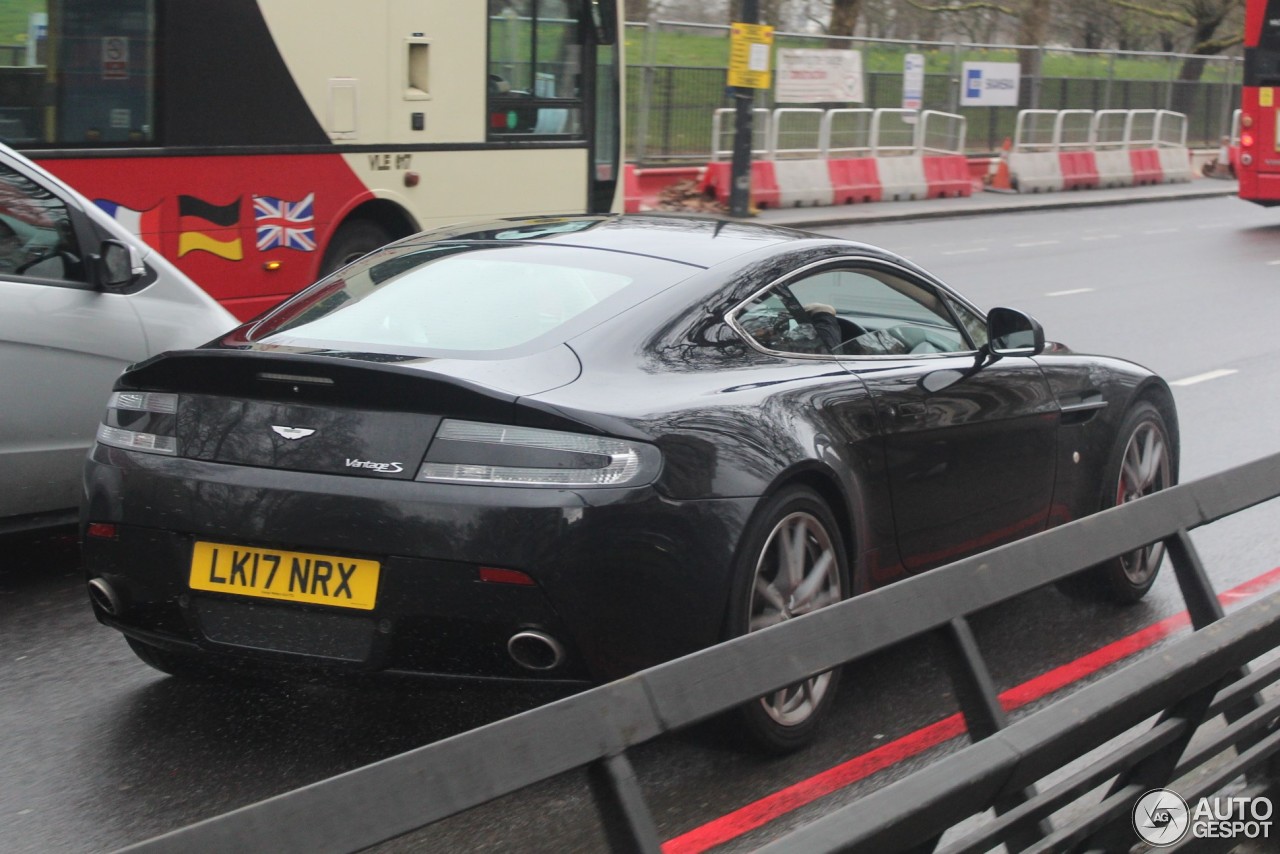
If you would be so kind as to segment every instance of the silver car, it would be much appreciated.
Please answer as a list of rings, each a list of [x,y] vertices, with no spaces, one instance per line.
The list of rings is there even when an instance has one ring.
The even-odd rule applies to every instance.
[[[91,202],[26,158],[0,144],[0,534],[75,521],[82,468],[115,377],[128,365],[166,350],[198,345],[236,325],[234,318],[187,277]]]

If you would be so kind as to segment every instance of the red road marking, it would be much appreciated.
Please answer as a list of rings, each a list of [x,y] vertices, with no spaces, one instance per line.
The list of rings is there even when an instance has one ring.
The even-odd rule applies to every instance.
[[[787,787],[669,840],[662,845],[663,854],[698,854],[725,843],[788,813],[895,764],[954,738],[966,731],[962,715],[957,713]],[[1001,693],[999,699],[1006,710],[1017,709],[1084,678],[1109,665],[1143,650],[1189,624],[1189,615],[1183,611]],[[1223,605],[1251,597],[1280,582],[1280,566],[1219,595]]]

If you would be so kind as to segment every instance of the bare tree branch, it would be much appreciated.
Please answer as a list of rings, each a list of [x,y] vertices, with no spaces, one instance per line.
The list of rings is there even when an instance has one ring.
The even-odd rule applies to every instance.
[[[922,11],[938,13],[977,11],[994,11],[1014,17],[1018,16],[1018,11],[1004,5],[986,0],[977,0],[956,5],[936,5],[932,6],[923,4],[914,0],[907,0],[908,4]]]
[[[1128,0],[1109,0],[1112,4],[1118,7],[1142,13],[1155,18],[1172,22],[1189,27],[1196,27],[1197,21],[1192,16],[1183,11],[1172,9],[1161,9]]]

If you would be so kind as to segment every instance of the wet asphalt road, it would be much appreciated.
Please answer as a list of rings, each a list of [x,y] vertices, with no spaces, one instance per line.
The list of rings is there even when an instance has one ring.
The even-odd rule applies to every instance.
[[[552,691],[380,681],[343,686],[314,683],[181,684],[136,662],[119,636],[94,622],[82,591],[73,541],[49,537],[0,540],[0,852],[105,851],[364,764],[555,698]],[[829,231],[889,247],[933,270],[984,308],[1012,304],[1037,316],[1050,336],[1083,351],[1106,352],[1143,362],[1175,382],[1183,429],[1183,480],[1192,479],[1280,450],[1280,335],[1280,214],[1223,198],[1094,209],[834,228]],[[632,758],[665,840],[952,713],[949,685],[923,642],[879,657],[847,676],[837,713],[814,748],[781,760],[739,754],[707,728],[648,745]],[[1173,579],[1164,576],[1144,603],[1124,609],[1075,601],[1049,589],[978,616],[974,627],[1000,688],[1012,686],[1182,609]],[[585,787],[571,774],[524,795],[447,822],[426,835],[386,846],[387,850],[593,851],[602,845]],[[1196,533],[1195,540],[1217,589],[1229,588],[1280,564],[1280,507],[1264,506]],[[722,850],[745,850],[924,761],[918,758],[749,832]]]

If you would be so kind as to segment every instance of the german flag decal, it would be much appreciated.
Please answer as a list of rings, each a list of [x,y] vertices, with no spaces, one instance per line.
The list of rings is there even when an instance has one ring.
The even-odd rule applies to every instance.
[[[216,205],[193,196],[179,195],[179,258],[192,251],[205,251],[228,260],[238,261],[243,259],[242,243],[239,235],[240,199],[224,205]]]

